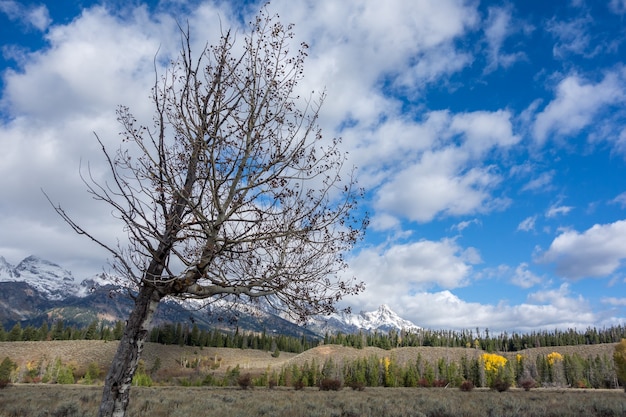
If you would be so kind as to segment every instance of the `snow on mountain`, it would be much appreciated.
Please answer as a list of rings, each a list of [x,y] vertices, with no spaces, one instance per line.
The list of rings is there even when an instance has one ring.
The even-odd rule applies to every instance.
[[[349,324],[352,324],[362,329],[369,330],[388,330],[392,329],[403,330],[419,330],[420,328],[411,322],[402,318],[394,312],[386,305],[382,304],[376,311],[368,312],[362,312],[357,315],[346,315],[345,321]]]
[[[371,332],[376,331],[403,330],[412,331],[416,331],[421,328],[410,321],[402,318],[390,309],[387,305],[383,304],[377,310],[369,312],[362,311],[358,314],[354,314],[342,313],[330,315],[329,317],[318,317],[311,320],[306,325],[321,334],[342,332],[343,333],[353,333],[362,330]]]
[[[4,258],[0,258],[0,281],[11,282],[25,282],[38,291],[44,296],[51,300],[60,300],[69,296],[76,295],[78,287],[70,271],[64,269],[60,266],[51,262],[35,256],[29,256],[23,260],[15,267],[8,263]]]
[[[8,263],[4,257],[0,256],[0,281],[10,281],[14,279],[14,266]]]
[[[97,274],[77,283],[71,272],[54,263],[35,256],[30,256],[21,261],[17,266],[13,266],[0,256],[0,282],[22,282],[31,286],[43,297],[51,301],[61,301],[68,297],[86,297],[95,292],[104,289],[110,293],[115,292],[121,288],[113,276],[106,274]],[[332,333],[354,333],[362,330],[371,332],[376,331],[402,330],[415,331],[421,329],[411,322],[402,318],[383,303],[377,310],[369,312],[362,311],[358,314],[339,313],[328,316],[319,316],[311,319],[305,326],[307,330],[322,335],[327,332]],[[205,303],[194,300],[171,300],[190,311],[212,311],[212,315],[233,315],[243,319],[271,323],[281,327],[283,322],[296,323],[286,313],[277,311],[265,300],[250,304],[240,305],[236,303],[229,308],[219,301],[212,302],[208,310],[204,308]]]

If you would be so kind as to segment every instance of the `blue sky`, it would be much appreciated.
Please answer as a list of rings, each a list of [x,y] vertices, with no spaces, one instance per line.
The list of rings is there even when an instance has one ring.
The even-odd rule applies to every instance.
[[[295,23],[296,41],[307,41],[311,46],[302,89],[328,91],[320,119],[326,137],[341,136],[351,163],[358,167],[360,185],[367,190],[365,205],[373,220],[364,241],[349,257],[351,271],[368,285],[364,294],[343,301],[357,311],[374,309],[383,302],[418,325],[437,329],[488,328],[493,331],[517,331],[624,324],[626,316],[626,70],[626,0],[520,1],[304,1],[276,0],[269,6],[284,22]],[[153,79],[152,58],[173,56],[177,51],[177,21],[188,21],[198,46],[219,36],[219,22],[239,27],[261,3],[168,0],[160,2],[84,1],[45,2],[0,0],[1,71],[0,126],[0,255],[15,264],[31,253],[61,264],[80,278],[102,271],[107,255],[69,230],[49,207],[39,189],[43,188],[80,221],[108,242],[124,236],[105,209],[89,199],[78,175],[79,164],[89,162],[97,174],[107,178],[93,131],[112,149],[120,143],[114,109],[120,104],[129,105],[141,120],[150,120],[149,90]]]

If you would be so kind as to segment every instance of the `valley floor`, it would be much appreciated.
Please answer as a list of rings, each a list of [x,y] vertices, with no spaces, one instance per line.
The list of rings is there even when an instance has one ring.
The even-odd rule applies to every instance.
[[[596,416],[609,417],[626,415],[626,394],[620,390],[576,390],[538,389],[527,392],[517,389],[501,393],[484,389],[465,392],[455,389],[433,388],[368,388],[363,391],[344,390],[327,392],[312,388],[306,388],[300,391],[284,388],[270,390],[266,388],[247,390],[233,388],[133,387],[128,416],[174,417],[183,416],[247,417],[252,416],[300,417],[342,416],[349,417],[393,417],[456,416],[473,417],[496,416],[521,417],[563,417]],[[102,387],[73,385],[19,384],[0,390],[0,417],[30,416],[35,417],[61,416],[74,417],[96,415]]]

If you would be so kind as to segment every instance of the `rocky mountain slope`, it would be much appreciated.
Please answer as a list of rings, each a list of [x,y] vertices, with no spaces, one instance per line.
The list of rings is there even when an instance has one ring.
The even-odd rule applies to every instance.
[[[104,274],[97,275],[78,281],[71,272],[52,262],[30,255],[14,267],[0,255],[0,322],[6,327],[11,326],[16,322],[38,325],[45,321],[53,322],[60,319],[70,324],[87,325],[94,320],[112,322],[126,319],[133,304],[126,291],[114,284],[114,280]],[[375,311],[352,314],[341,313],[325,317],[315,317],[302,327],[260,305],[225,310],[218,306],[200,308],[187,302],[167,300],[161,304],[155,322],[192,322],[209,327],[239,328],[256,331],[268,330],[279,334],[294,335],[321,336],[327,333],[346,333],[398,330],[418,330],[418,326],[400,317],[384,304]]]

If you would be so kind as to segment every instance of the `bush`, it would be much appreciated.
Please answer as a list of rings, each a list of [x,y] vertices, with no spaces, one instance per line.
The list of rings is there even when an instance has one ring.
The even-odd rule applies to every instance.
[[[426,378],[421,378],[418,382],[418,386],[421,387],[432,387],[432,383]]]
[[[269,379],[268,384],[268,385],[270,389],[274,389],[278,384],[278,383],[275,378],[274,379],[273,377]]]
[[[153,383],[152,379],[150,376],[143,372],[136,372],[132,380],[132,385],[137,386],[147,387],[151,387]]]
[[[348,386],[354,390],[363,391],[365,390],[365,385],[363,382],[359,381],[352,381]]]
[[[499,392],[503,392],[508,390],[510,388],[511,384],[507,379],[499,377],[497,377],[493,382],[490,388],[495,390]]]
[[[529,390],[536,387],[536,381],[532,378],[528,377],[530,378],[525,378],[520,380],[518,385],[526,391],[531,391]]]
[[[6,388],[11,382],[11,374],[17,366],[9,357],[5,357],[5,358],[0,365],[0,389]]]
[[[342,386],[342,385],[341,381],[337,379],[326,378],[321,380],[319,386],[320,390],[325,391],[337,391],[341,390]]]
[[[468,392],[473,390],[474,388],[474,384],[473,382],[469,380],[466,380],[462,382],[460,386],[460,390],[463,391]]]
[[[298,380],[294,382],[294,389],[297,390],[301,390],[303,389],[305,385],[303,379],[298,379]]]
[[[250,388],[253,388],[253,383],[250,373],[245,374],[238,377],[237,382],[241,389],[246,390]]]
[[[449,381],[441,379],[438,379],[433,381],[433,386],[436,387],[442,388],[447,386]]]

